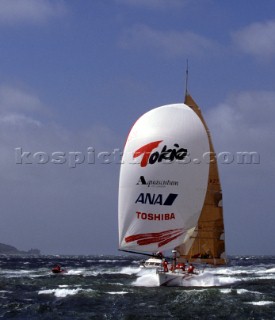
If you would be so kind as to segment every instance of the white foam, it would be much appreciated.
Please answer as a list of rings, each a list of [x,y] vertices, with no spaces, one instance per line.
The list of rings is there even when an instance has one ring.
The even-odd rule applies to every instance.
[[[252,291],[245,289],[238,289],[235,291],[235,289],[231,289],[232,288],[228,289],[220,289],[220,292],[226,294],[228,294],[232,292],[233,291],[234,291],[241,295],[242,294],[251,294],[262,295],[263,293],[256,291]]]
[[[250,291],[246,289],[237,289],[237,293],[240,294],[252,293],[253,294],[263,294],[260,292],[254,291]]]
[[[221,275],[227,275],[229,276],[234,275],[249,274],[253,274],[258,271],[254,270],[238,269],[227,268],[224,268],[222,269],[217,269],[212,271],[214,273]],[[206,270],[210,272],[211,272],[210,270]]]
[[[122,261],[120,260],[112,260],[108,259],[110,260],[107,259],[105,260],[98,260],[99,263],[114,263]]]
[[[0,293],[11,293],[13,291],[4,290],[0,290]]]
[[[207,271],[190,279],[191,280],[185,281],[183,282],[183,286],[193,286],[204,287],[221,286],[230,284],[234,283],[239,280],[233,277],[225,277],[217,276],[214,274]]]
[[[257,306],[261,306],[273,304],[275,303],[272,301],[257,301],[255,302],[246,302],[247,304],[251,304]]]
[[[119,273],[124,274],[130,275],[139,273],[141,269],[140,267],[123,267],[119,272]]]
[[[0,271],[1,276],[2,275],[4,275],[8,278],[15,278],[24,276],[29,275],[34,271],[28,270],[6,270],[4,269]]]
[[[226,294],[228,294],[232,292],[232,290],[230,289],[220,289],[220,292]]]
[[[275,273],[275,268],[271,268],[266,270],[265,269],[264,273]]]
[[[114,294],[124,295],[122,294],[127,294],[128,292],[123,291],[120,291],[116,292],[107,292],[107,294],[116,295]]]
[[[266,269],[262,266],[253,267],[249,266],[249,267],[238,267],[229,268],[231,267],[225,268],[220,268],[213,271],[208,271],[221,275],[233,276],[236,275],[236,276],[243,275],[250,276],[250,278],[246,277],[240,280],[252,280],[256,278],[267,279],[275,279],[275,269],[274,267],[267,269]]]
[[[240,280],[234,277],[224,277],[218,276],[213,272],[208,272],[208,271],[195,276],[189,280],[183,281],[182,286],[187,286],[187,287],[191,286],[196,287],[204,287],[221,286],[231,284]],[[132,283],[135,286],[144,286],[148,287],[159,286],[159,282],[157,274],[155,269],[141,269],[138,274],[138,278]]]
[[[52,289],[42,290],[37,293],[40,294],[54,294],[54,296],[59,297],[65,297],[69,295],[73,295],[77,294],[77,293],[82,290],[80,288],[72,289],[67,289],[61,288],[63,289]]]
[[[66,275],[74,275],[93,276],[97,276],[100,274],[125,274],[129,275],[136,274],[140,271],[140,268],[138,267],[132,267],[128,266],[130,267],[125,267],[117,269],[111,268],[101,268],[85,269],[71,270],[66,273]]]
[[[275,278],[275,268],[272,268],[266,269],[261,266],[253,267],[237,267],[233,266],[235,267],[219,268],[207,269],[207,273],[211,273],[217,277],[218,277],[222,285],[223,284],[229,284],[240,281],[252,281],[256,279],[270,280],[274,280]]]
[[[85,269],[76,269],[74,270],[69,270],[65,273],[61,273],[64,275],[80,275],[84,273],[85,271]]]
[[[137,286],[152,287],[159,286],[159,282],[157,274],[155,272],[147,273],[143,272],[132,284],[132,285]]]
[[[247,280],[253,280],[257,279],[266,280],[273,280],[275,279],[275,275],[266,274],[266,275],[257,276],[244,279]]]

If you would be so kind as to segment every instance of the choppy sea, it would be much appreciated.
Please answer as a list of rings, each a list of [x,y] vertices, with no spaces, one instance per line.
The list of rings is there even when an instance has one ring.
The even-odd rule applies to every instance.
[[[154,270],[144,270],[139,267],[139,258],[131,256],[26,256],[0,256],[0,318],[7,319],[127,319],[264,319],[275,319],[275,257],[256,257],[252,256],[240,257],[231,257],[228,266],[209,269],[192,281],[188,286],[178,287],[158,287],[157,278]],[[53,275],[50,270],[57,262],[67,269],[67,273]]]

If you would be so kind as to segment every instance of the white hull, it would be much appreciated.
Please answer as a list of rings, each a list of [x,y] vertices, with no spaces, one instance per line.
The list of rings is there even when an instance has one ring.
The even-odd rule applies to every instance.
[[[181,273],[173,272],[164,272],[160,271],[162,272],[157,272],[159,280],[159,285],[162,286],[181,286],[188,285],[188,282],[195,277],[198,276],[198,273],[189,273],[185,272]]]

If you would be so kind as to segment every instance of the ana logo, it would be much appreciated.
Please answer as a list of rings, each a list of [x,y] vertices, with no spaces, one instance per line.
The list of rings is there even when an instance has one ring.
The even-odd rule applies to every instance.
[[[156,151],[152,153],[153,150],[156,149],[163,140],[158,140],[160,141],[155,141],[145,145],[135,151],[133,157],[136,158],[142,155],[141,164],[140,162],[141,167],[146,167],[148,163],[153,164],[157,162],[162,162],[163,160],[167,160],[171,162],[175,160],[182,160],[186,157],[187,153],[187,149],[183,148],[180,148],[178,144],[176,142],[173,146],[177,148],[169,149],[168,150],[166,145],[165,144],[160,152]]]
[[[174,186],[178,186],[179,184],[179,182],[174,180],[146,180],[144,176],[140,176],[140,177],[137,183],[135,184],[138,185],[150,187],[159,187]]]
[[[161,194],[152,194],[148,193],[144,194],[145,193],[140,193],[140,194],[135,202],[135,203],[148,204],[154,205],[159,204],[157,205],[171,206],[177,197],[179,195],[177,194],[170,193],[165,200],[164,198],[163,200],[163,195]]]

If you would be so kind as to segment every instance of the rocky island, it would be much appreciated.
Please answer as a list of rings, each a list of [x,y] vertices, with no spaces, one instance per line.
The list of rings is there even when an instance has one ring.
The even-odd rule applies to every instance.
[[[5,244],[1,243],[0,244],[0,256],[1,254],[10,255],[40,255],[40,250],[36,249],[31,249],[27,251],[21,251],[17,249],[17,248],[10,245]]]

